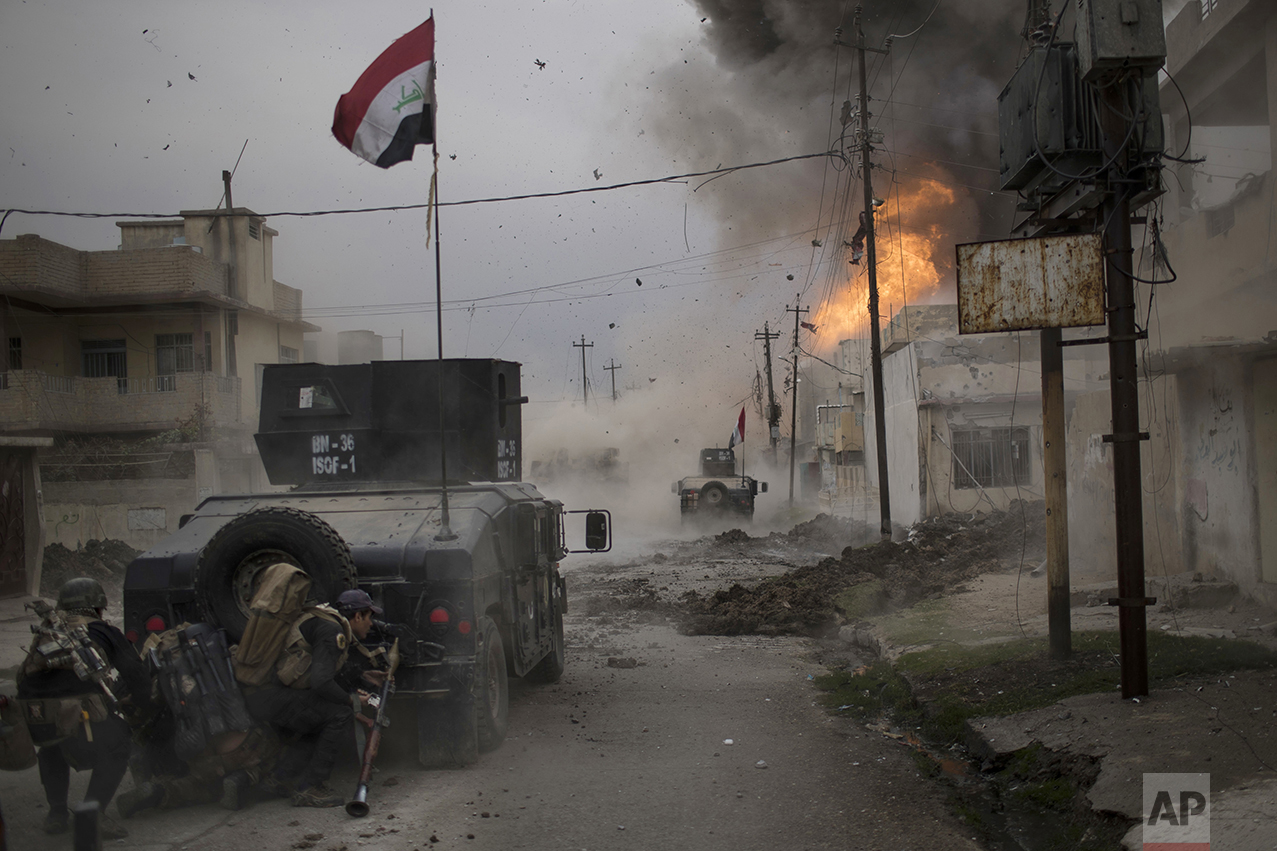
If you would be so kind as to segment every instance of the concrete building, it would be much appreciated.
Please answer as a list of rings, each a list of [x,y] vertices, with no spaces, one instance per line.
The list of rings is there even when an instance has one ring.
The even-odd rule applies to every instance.
[[[1272,166],[1277,154],[1277,6],[1268,0],[1190,0],[1167,27],[1167,78],[1160,90],[1170,151],[1201,163],[1169,164],[1161,206],[1165,265],[1146,234],[1138,276],[1155,281],[1178,275],[1174,283],[1140,287],[1139,300],[1154,309],[1142,321],[1151,331],[1143,366],[1148,379],[1140,416],[1161,446],[1145,464],[1146,493],[1153,490],[1160,535],[1146,546],[1146,563],[1155,568],[1161,559],[1179,559],[1177,567],[1235,581],[1245,591],[1277,605],[1277,223]],[[1076,438],[1087,437],[1086,457],[1100,463],[1093,433],[1108,426],[1105,411],[1095,429],[1079,429]],[[1069,451],[1077,451],[1072,432]]]
[[[30,234],[0,241],[0,339],[0,437],[50,437],[54,446],[41,450],[43,511],[49,540],[73,546],[91,538],[116,538],[144,548],[176,528],[179,517],[209,493],[254,490],[268,485],[251,436],[256,426],[261,365],[299,360],[304,330],[318,330],[301,320],[302,291],[274,280],[272,242],[277,233],[250,209],[236,208],[231,216],[208,210],[183,212],[180,219],[120,222],[121,244],[116,251],[81,251]]]

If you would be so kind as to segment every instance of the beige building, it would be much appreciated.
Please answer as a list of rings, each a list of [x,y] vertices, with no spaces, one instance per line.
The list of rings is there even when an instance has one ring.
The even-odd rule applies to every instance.
[[[256,490],[268,486],[251,437],[256,425],[261,365],[299,360],[305,331],[319,330],[301,320],[302,291],[274,280],[273,229],[249,209],[185,212],[173,220],[119,222],[121,245],[116,251],[81,251],[30,234],[0,241],[0,390],[0,436],[51,437],[54,445],[40,452],[46,538],[72,546],[92,538],[114,538],[145,548],[176,528],[179,517],[209,493]]]

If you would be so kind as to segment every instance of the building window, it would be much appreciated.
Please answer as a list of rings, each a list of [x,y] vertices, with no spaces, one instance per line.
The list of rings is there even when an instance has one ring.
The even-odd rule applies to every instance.
[[[259,224],[250,220],[248,223],[248,232],[250,237],[255,240],[260,240],[260,228]]]
[[[176,374],[194,371],[194,358],[193,335],[190,333],[156,334],[157,390],[176,391]]]
[[[20,370],[23,368],[22,363],[22,352],[21,337],[10,337],[8,341],[8,357],[9,369],[14,370]]]
[[[82,355],[82,371],[84,376],[92,378],[117,377],[121,392],[127,392],[127,358],[124,338],[117,340],[89,340],[81,341]]]
[[[983,428],[952,431],[952,448],[953,454],[952,477],[953,487],[960,489],[983,487],[1012,487],[1031,483],[1029,428]]]
[[[294,364],[299,362],[299,354],[296,348],[281,345],[279,348],[279,362],[282,364]]]

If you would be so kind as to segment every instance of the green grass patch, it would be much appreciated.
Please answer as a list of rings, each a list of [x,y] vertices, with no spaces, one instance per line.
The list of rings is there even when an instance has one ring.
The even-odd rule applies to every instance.
[[[1109,631],[1073,633],[1073,658],[1062,662],[1048,659],[1048,638],[1042,637],[970,646],[950,642],[900,656],[893,667],[882,660],[859,672],[838,671],[817,679],[817,686],[828,692],[826,703],[845,712],[852,711],[869,721],[886,716],[903,725],[920,726],[924,737],[939,744],[962,741],[969,717],[1004,716],[1049,706],[1072,696],[1116,690],[1120,683],[1118,634]],[[1277,654],[1248,641],[1173,636],[1151,632],[1148,637],[1150,682],[1154,687],[1174,680],[1244,669],[1277,668]]]
[[[822,702],[837,711],[848,713],[861,720],[874,721],[884,717],[897,718],[918,713],[909,685],[890,663],[881,660],[865,668],[855,671],[839,670],[815,678],[816,687],[826,692]]]

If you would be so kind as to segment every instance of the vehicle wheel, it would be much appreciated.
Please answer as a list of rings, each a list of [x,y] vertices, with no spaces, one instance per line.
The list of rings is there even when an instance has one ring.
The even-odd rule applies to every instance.
[[[726,487],[718,482],[712,482],[702,487],[700,500],[704,509],[710,511],[722,511],[728,507],[728,493]]]
[[[564,608],[560,583],[555,581],[551,597],[551,629],[552,649],[538,664],[525,674],[524,680],[531,683],[548,684],[558,682],[565,670],[565,647],[563,618]]]
[[[489,617],[479,619],[474,704],[476,718],[478,749],[480,753],[495,750],[505,738],[508,728],[509,684],[503,645],[495,623]]]
[[[226,630],[231,643],[238,642],[248,622],[249,605],[263,571],[272,564],[286,562],[302,568],[312,579],[312,597],[321,602],[332,602],[340,592],[356,587],[357,574],[347,543],[325,521],[310,513],[290,508],[275,507],[258,509],[233,519],[216,532],[201,552],[195,571],[194,582],[202,618]]]
[[[417,705],[418,759],[423,768],[430,769],[460,768],[474,763],[478,758],[477,718],[474,698],[468,695],[461,698],[440,699],[418,698]]]

